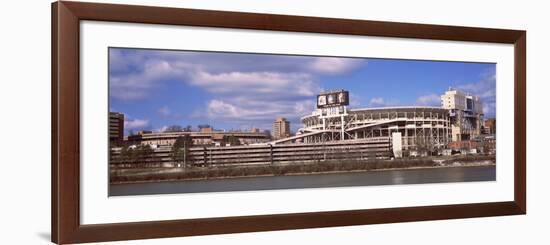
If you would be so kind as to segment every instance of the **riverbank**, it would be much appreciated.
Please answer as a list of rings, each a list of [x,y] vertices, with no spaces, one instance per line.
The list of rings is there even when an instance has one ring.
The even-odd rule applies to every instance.
[[[435,168],[463,167],[468,166],[484,166],[495,165],[495,156],[450,156],[448,157],[436,157],[416,158],[385,160],[374,160],[352,161],[347,160],[337,161],[331,161],[308,163],[298,163],[279,165],[260,165],[221,167],[213,167],[207,168],[203,167],[185,168],[157,168],[127,169],[111,170],[110,179],[110,184],[119,184],[161,182],[202,180],[256,177],[269,176],[302,175],[324,174],[354,172],[377,171],[404,169]]]

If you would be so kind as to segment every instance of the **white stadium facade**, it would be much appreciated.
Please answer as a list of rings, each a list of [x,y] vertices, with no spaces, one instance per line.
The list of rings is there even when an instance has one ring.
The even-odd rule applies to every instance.
[[[348,110],[339,117],[327,117],[315,112],[312,115],[301,118],[305,127],[300,129],[301,135],[305,135],[309,133],[310,136],[303,138],[303,142],[320,142],[330,140],[362,139],[366,138],[391,137],[393,133],[400,132],[402,139],[402,144],[405,149],[414,144],[415,140],[421,138],[428,138],[437,146],[441,146],[445,145],[449,142],[450,132],[450,120],[447,110],[441,108],[431,107],[390,107],[386,108],[368,108]]]
[[[348,108],[349,102],[348,92],[343,90],[321,93],[318,98],[317,109],[310,114],[301,118],[303,127],[299,129],[295,136],[271,142],[271,144],[300,143],[319,143],[333,141],[371,139],[383,137],[401,137],[400,143],[403,149],[411,149],[421,143],[436,148],[444,148],[449,142],[459,140],[472,139],[479,136],[481,125],[483,121],[482,104],[478,97],[466,94],[451,88],[441,98],[441,107],[427,106],[408,106],[352,109]]]

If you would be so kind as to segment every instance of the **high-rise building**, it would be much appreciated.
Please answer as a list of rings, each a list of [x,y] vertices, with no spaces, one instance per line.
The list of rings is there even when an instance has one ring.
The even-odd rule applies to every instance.
[[[120,143],[123,141],[124,135],[124,114],[116,112],[109,112],[109,141],[115,143]]]
[[[287,118],[280,117],[278,118],[277,118],[273,124],[273,126],[272,135],[274,139],[280,139],[288,137],[290,137],[290,122],[285,119]]]
[[[474,138],[482,133],[481,131],[483,124],[483,106],[479,97],[467,94],[459,90],[452,88],[450,88],[441,96],[442,108],[449,110],[449,114],[451,123],[451,132],[453,141],[469,140]]]

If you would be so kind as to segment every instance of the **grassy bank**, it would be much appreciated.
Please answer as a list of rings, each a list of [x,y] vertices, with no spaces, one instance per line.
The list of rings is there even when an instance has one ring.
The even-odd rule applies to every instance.
[[[274,176],[289,175],[342,172],[414,168],[427,167],[466,166],[474,164],[480,165],[494,164],[495,160],[495,156],[455,156],[453,157],[437,157],[415,158],[387,160],[355,160],[331,161],[287,164],[283,165],[260,165],[221,167],[196,167],[183,169],[181,168],[150,168],[111,170],[110,178],[110,182],[114,184],[119,183],[170,181],[231,178],[259,176]]]

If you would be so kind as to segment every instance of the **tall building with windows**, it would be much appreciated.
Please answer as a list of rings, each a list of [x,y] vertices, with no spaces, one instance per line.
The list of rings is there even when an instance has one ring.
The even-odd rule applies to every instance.
[[[288,137],[290,137],[290,122],[285,119],[287,118],[280,117],[278,118],[277,118],[273,124],[273,126],[272,135],[274,139],[280,139]]]
[[[118,143],[122,142],[124,137],[124,114],[116,112],[109,112],[109,142]]]
[[[483,106],[479,97],[468,94],[454,88],[450,88],[441,96],[442,108],[448,109],[451,123],[451,131],[453,141],[470,140],[480,135],[483,124]]]

